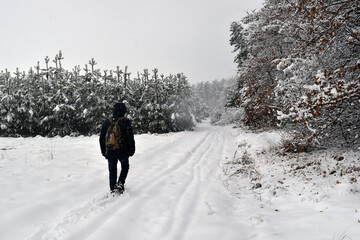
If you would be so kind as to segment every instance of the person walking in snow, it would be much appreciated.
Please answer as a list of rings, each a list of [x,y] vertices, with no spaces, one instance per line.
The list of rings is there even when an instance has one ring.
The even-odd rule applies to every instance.
[[[117,191],[124,192],[124,185],[128,174],[129,168],[129,157],[133,156],[135,152],[135,142],[132,128],[131,121],[127,118],[125,116],[127,109],[124,103],[116,103],[113,108],[112,116],[106,119],[103,124],[101,130],[99,139],[101,151],[102,155],[108,160],[109,180],[109,184],[111,192]],[[119,160],[121,164],[121,172],[117,182],[117,164]],[[109,142],[116,141],[116,143],[111,145]],[[116,130],[115,137],[111,135]]]

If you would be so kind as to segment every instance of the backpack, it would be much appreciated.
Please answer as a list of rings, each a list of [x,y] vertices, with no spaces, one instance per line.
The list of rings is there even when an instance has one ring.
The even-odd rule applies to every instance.
[[[106,133],[105,140],[106,152],[107,154],[108,150],[115,150],[120,149],[120,147],[123,141],[123,137],[122,135],[120,126],[118,124],[120,120],[124,119],[124,117],[119,118],[115,123],[111,116],[108,118],[111,124],[108,129]]]

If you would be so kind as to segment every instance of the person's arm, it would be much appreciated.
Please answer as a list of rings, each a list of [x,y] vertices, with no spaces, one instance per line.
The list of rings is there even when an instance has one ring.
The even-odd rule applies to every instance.
[[[134,136],[130,120],[129,119],[127,126],[126,131],[128,150],[129,156],[133,156],[135,152],[135,143]]]
[[[105,120],[102,126],[99,139],[100,147],[102,155],[105,157],[106,153],[105,138],[108,127],[109,127],[108,120]]]

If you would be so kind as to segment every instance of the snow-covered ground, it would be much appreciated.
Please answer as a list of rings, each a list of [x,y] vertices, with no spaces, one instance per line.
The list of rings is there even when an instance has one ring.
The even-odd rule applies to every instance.
[[[98,137],[32,138],[0,138],[0,213],[0,240],[24,239],[140,239],[173,240],[184,239],[341,239],[360,239],[360,208],[359,179],[360,167],[359,152],[339,152],[335,150],[307,155],[279,155],[274,152],[280,140],[280,134],[273,132],[255,134],[234,128],[211,126],[206,122],[198,125],[194,131],[156,135],[139,135],[135,137],[137,150],[135,156],[130,159],[130,170],[126,185],[127,189],[123,195],[114,197],[108,194],[108,182],[107,161],[99,154]]]

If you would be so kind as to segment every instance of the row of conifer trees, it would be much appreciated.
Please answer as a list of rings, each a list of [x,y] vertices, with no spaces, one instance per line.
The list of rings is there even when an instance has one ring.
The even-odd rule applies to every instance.
[[[27,72],[16,70],[13,74],[6,70],[0,72],[0,110],[1,121],[0,136],[42,136],[89,135],[98,133],[104,119],[111,114],[113,104],[120,101],[126,103],[128,110],[128,117],[132,120],[133,128],[136,133],[161,133],[186,130],[192,129],[195,123],[206,116],[206,109],[194,95],[186,77],[182,74],[165,76],[156,69],[150,72],[146,69],[132,78],[126,66],[124,70],[118,67],[114,70],[100,70],[95,68],[96,64],[94,58],[82,69],[78,65],[70,71],[62,67],[63,56],[60,50],[50,65],[50,58],[45,57],[45,67],[41,67],[39,63]]]

